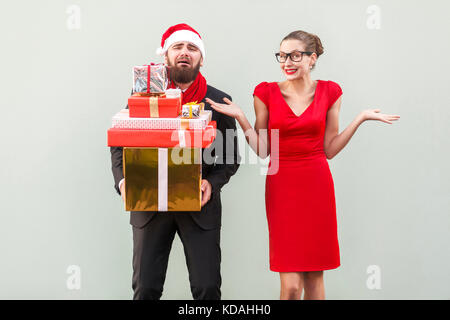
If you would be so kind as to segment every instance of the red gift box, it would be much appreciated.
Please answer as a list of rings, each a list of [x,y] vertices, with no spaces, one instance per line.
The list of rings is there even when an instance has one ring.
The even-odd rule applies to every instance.
[[[108,146],[133,147],[154,147],[165,148],[176,147],[199,148],[206,148],[210,146],[216,137],[216,121],[211,121],[204,130],[196,129],[179,130],[167,129],[131,129],[109,128],[107,134],[108,142]]]
[[[169,98],[158,96],[144,96],[137,93],[128,98],[129,117],[146,118],[174,118],[181,114],[181,97],[175,98]]]

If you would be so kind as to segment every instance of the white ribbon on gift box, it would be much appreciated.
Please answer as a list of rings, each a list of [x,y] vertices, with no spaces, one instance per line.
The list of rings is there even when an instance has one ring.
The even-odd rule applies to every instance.
[[[167,211],[168,207],[168,148],[158,148],[158,211]]]
[[[178,130],[179,147],[183,148],[186,147],[186,143],[185,130]]]
[[[158,148],[158,211],[168,211],[168,148]],[[197,156],[200,161],[200,174],[201,176],[202,165],[201,167],[202,159],[202,155],[201,148],[196,148]],[[201,190],[200,192],[200,200],[201,198]]]

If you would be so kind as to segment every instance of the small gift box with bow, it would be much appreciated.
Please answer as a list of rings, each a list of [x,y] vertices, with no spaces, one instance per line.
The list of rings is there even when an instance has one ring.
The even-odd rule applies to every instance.
[[[167,67],[163,64],[155,64],[151,63],[150,65],[146,65],[136,66],[133,67],[133,93],[148,94],[156,93],[157,94],[163,94],[167,88],[168,84],[168,76]]]
[[[198,103],[195,101],[196,102],[192,102],[182,105],[182,107],[181,114],[183,118],[198,118],[204,109],[204,103]]]

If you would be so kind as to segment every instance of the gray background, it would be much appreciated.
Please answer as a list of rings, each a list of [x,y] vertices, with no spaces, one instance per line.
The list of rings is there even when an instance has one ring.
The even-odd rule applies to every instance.
[[[280,40],[291,31],[300,29],[319,34],[326,51],[319,59],[311,78],[338,81],[344,92],[340,120],[341,131],[364,109],[379,107],[382,112],[401,115],[401,120],[391,125],[373,121],[364,123],[344,150],[329,162],[335,183],[342,267],[325,273],[326,297],[332,299],[450,299],[449,212],[450,170],[448,164],[450,99],[448,82],[450,29],[448,21],[449,3],[445,1],[192,1],[41,1],[2,1],[0,13],[1,50],[1,144],[0,299],[128,299],[132,298],[131,281],[132,236],[129,217],[113,187],[109,150],[106,146],[106,132],[113,114],[125,106],[131,87],[131,66],[162,60],[154,53],[166,28],[181,21],[190,24],[203,36],[207,54],[202,72],[210,84],[230,94],[253,123],[252,91],[260,81],[283,81],[283,76],[272,54],[278,50]],[[268,236],[264,204],[264,179],[257,164],[243,164],[222,193],[223,204],[222,251],[223,299],[279,299],[279,275],[268,270]],[[180,240],[176,237],[170,259],[163,299],[191,299],[186,266]],[[375,264],[381,269],[381,288],[373,291],[367,287],[367,267]],[[66,284],[70,264],[81,267],[81,289],[71,291]],[[81,10],[81,29],[69,30],[67,7],[77,4]],[[367,27],[369,5],[377,5],[381,10],[381,29]],[[247,148],[241,144],[241,153],[249,153]]]

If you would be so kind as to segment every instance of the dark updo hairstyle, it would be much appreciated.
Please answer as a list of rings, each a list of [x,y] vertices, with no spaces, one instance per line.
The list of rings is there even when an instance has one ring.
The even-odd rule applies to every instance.
[[[283,39],[280,44],[280,46],[282,42],[286,40],[298,40],[305,44],[305,51],[315,52],[318,58],[324,52],[324,48],[323,47],[320,39],[317,35],[313,34],[300,30],[296,31],[294,31],[290,33],[286,36]],[[312,68],[313,70],[315,66],[315,62]]]

